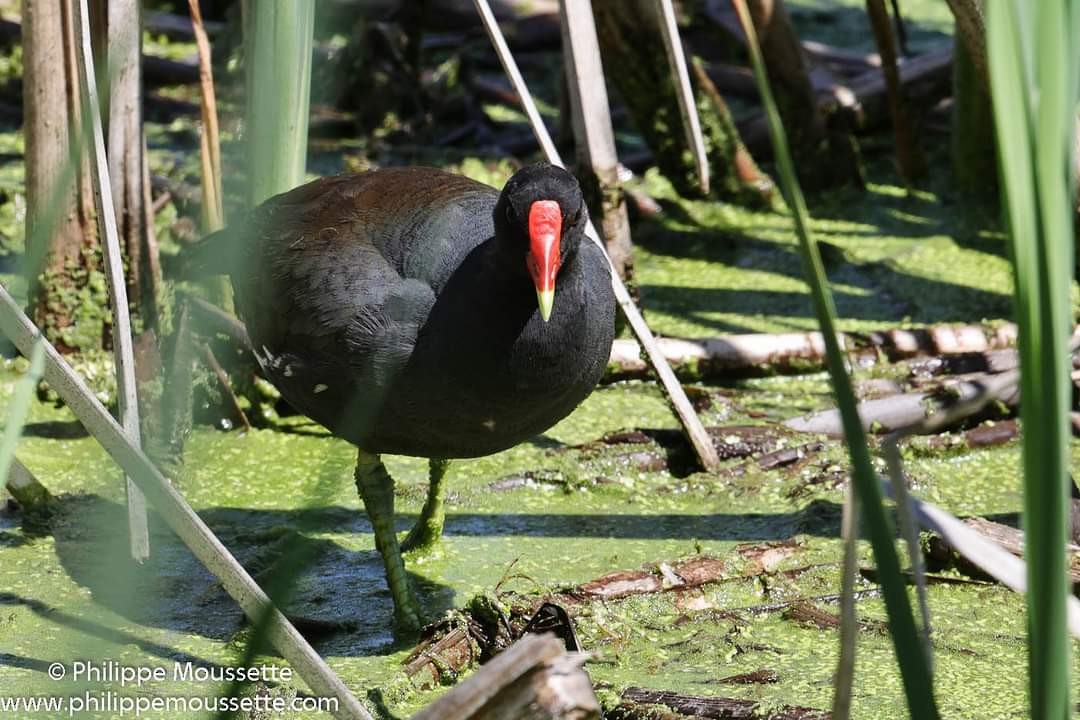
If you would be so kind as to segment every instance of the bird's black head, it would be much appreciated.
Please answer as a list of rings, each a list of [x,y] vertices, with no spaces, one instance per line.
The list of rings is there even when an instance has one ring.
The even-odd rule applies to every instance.
[[[522,258],[534,282],[541,316],[546,322],[550,316],[554,300],[556,280],[560,267],[578,250],[587,222],[588,213],[579,184],[575,177],[564,169],[545,163],[540,163],[523,168],[513,175],[504,186],[494,211],[495,235],[512,254]]]

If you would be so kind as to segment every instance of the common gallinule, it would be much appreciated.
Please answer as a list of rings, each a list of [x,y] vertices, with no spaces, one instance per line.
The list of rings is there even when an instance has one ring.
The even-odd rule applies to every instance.
[[[615,308],[609,266],[600,249],[584,236],[587,212],[576,178],[560,168],[541,163],[517,171],[501,190],[433,168],[396,168],[320,179],[273,198],[254,210],[242,226],[225,232],[239,256],[219,269],[231,275],[237,304],[263,371],[292,405],[360,449],[355,481],[373,527],[400,625],[416,627],[420,609],[408,583],[394,529],[393,481],[380,459],[381,452],[430,458],[430,484],[422,513],[400,549],[420,548],[438,540],[443,527],[443,483],[449,459],[481,456],[501,451],[543,432],[572,411],[591,392],[605,368],[613,339]]]

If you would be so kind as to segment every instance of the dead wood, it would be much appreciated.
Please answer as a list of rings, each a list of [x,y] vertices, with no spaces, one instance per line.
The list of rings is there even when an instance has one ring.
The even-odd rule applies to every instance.
[[[839,116],[831,117],[835,108],[818,102],[810,76],[810,70],[783,0],[749,0],[746,4],[758,38],[779,113],[788,136],[797,172],[804,189],[819,189],[853,182],[862,184],[861,169],[849,133],[853,128]]]
[[[770,669],[761,669],[749,673],[739,674],[725,677],[715,681],[716,683],[745,685],[750,684],[774,684],[780,681],[779,673]]]
[[[817,98],[818,105],[825,108],[839,106],[852,117],[857,131],[866,132],[880,128],[888,119],[887,87],[880,68],[873,68]],[[946,47],[904,60],[899,66],[899,77],[913,111],[931,107],[951,92],[953,47]],[[738,119],[736,123],[744,142],[755,156],[770,156],[767,121],[761,112]]]
[[[670,565],[666,563],[635,571],[617,571],[580,585],[566,593],[571,596],[587,600],[614,600],[636,595],[650,594],[676,588],[688,589],[724,579],[726,564],[719,559],[707,556],[699,556]]]
[[[242,425],[245,431],[250,431],[252,427],[233,390],[229,377],[218,361],[210,346],[205,343],[200,343],[200,349],[204,361],[214,374],[217,379],[223,393],[227,398],[235,420]]]
[[[900,80],[895,39],[884,0],[867,0],[867,9],[879,53],[893,128],[897,162],[902,179],[909,185],[926,173],[927,165],[919,140],[917,128],[908,110],[904,88]]]
[[[1024,553],[1024,535],[1021,530],[979,517],[964,518],[963,523],[1014,556],[1022,558]],[[985,578],[986,574],[967,560],[938,536],[932,536],[927,544],[926,551],[928,564],[932,563],[936,567],[955,567],[966,574],[979,578]],[[1072,584],[1080,583],[1080,546],[1068,543],[1067,550],[1068,573]]]
[[[653,155],[660,170],[683,196],[700,197],[703,193],[691,150],[683,133],[678,131],[682,124],[678,95],[660,32],[659,19],[655,3],[650,0],[593,0],[592,4],[600,46],[605,66],[619,70],[608,75]],[[705,72],[692,61],[689,66],[697,111],[701,122],[709,162],[711,191],[716,197],[741,204],[769,206],[775,201],[775,189],[769,177],[761,172],[740,139],[729,108]]]
[[[488,663],[466,680],[455,687],[434,703],[413,716],[413,720],[586,720],[599,719],[601,710],[582,665],[585,656],[566,654],[562,642],[549,635],[526,637]]]
[[[470,667],[479,660],[481,651],[476,639],[466,623],[449,626],[440,623],[434,628],[425,630],[425,636],[405,661],[404,671],[414,686],[419,689],[426,689],[453,682],[462,671]]]
[[[911,374],[913,378],[929,377],[943,375],[959,375],[975,373],[999,373],[1017,369],[1019,365],[1019,356],[1014,348],[1001,348],[980,352],[963,353],[930,357],[916,361],[911,364]]]
[[[958,404],[974,400],[987,392],[990,378],[1003,377],[980,374],[963,379],[951,379],[945,382],[937,392],[913,392],[860,402],[858,409],[863,426],[868,432],[883,434],[906,429]],[[792,418],[782,423],[785,427],[801,432],[834,436],[842,435],[842,428],[838,409],[831,409],[809,415]],[[992,399],[1014,408],[1019,401],[1019,389],[1014,385],[1000,390]],[[988,412],[997,413],[998,409],[992,406]],[[958,417],[957,422],[968,419]],[[947,428],[934,428],[938,431]]]
[[[757,701],[727,698],[699,696],[635,687],[630,687],[623,691],[621,704],[609,715],[614,720],[643,720],[657,717],[649,707],[661,706],[673,710],[678,714],[670,718],[706,718],[712,720],[739,719],[754,720],[826,720],[831,716],[828,712],[804,707],[786,706],[775,709],[765,709]]]
[[[694,339],[674,338],[657,338],[662,353],[676,371],[686,377],[705,377],[721,375],[785,372],[812,372],[824,368],[824,344],[820,332],[800,333],[754,333]],[[993,349],[1016,346],[1016,326],[1008,323],[999,326],[945,325],[912,330],[898,329],[859,334],[841,334],[840,339],[843,347],[859,361],[872,362],[881,354],[893,361],[915,357],[987,352]],[[608,367],[608,378],[641,377],[647,375],[647,367],[636,341],[618,338],[613,345]]]
[[[960,447],[971,449],[1000,446],[1016,440],[1019,436],[1019,422],[1013,418],[1004,420],[989,421],[958,435],[947,434],[927,437],[925,441],[931,449],[950,449]]]
[[[741,477],[755,467],[764,471],[769,471],[791,466],[801,466],[804,461],[818,453],[825,447],[824,443],[818,442],[811,442],[792,447],[785,447],[765,454],[754,460],[736,466],[725,471],[728,475],[735,477]]]

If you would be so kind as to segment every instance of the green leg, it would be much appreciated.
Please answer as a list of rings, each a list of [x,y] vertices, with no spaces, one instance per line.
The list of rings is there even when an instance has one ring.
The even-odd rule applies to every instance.
[[[355,475],[357,488],[373,527],[377,549],[383,558],[387,580],[394,602],[396,623],[403,629],[417,629],[421,626],[419,605],[408,582],[396,536],[394,524],[394,510],[393,481],[378,455],[360,450]]]
[[[444,480],[450,461],[443,459],[430,459],[429,464],[429,485],[427,497],[418,519],[401,546],[402,551],[406,552],[429,549],[440,541],[444,525],[445,515],[443,498],[445,493]]]

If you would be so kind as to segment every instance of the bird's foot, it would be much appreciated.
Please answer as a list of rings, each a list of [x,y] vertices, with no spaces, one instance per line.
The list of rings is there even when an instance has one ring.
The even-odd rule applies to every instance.
[[[400,546],[402,552],[419,552],[431,550],[440,542],[445,520],[445,513],[443,496],[444,492],[443,482],[450,461],[433,458],[430,462],[430,473],[427,497],[416,523]]]
[[[441,512],[438,517],[427,517],[423,512],[406,537],[400,544],[401,553],[414,553],[425,552],[433,549],[439,544],[442,534],[444,518]]]

